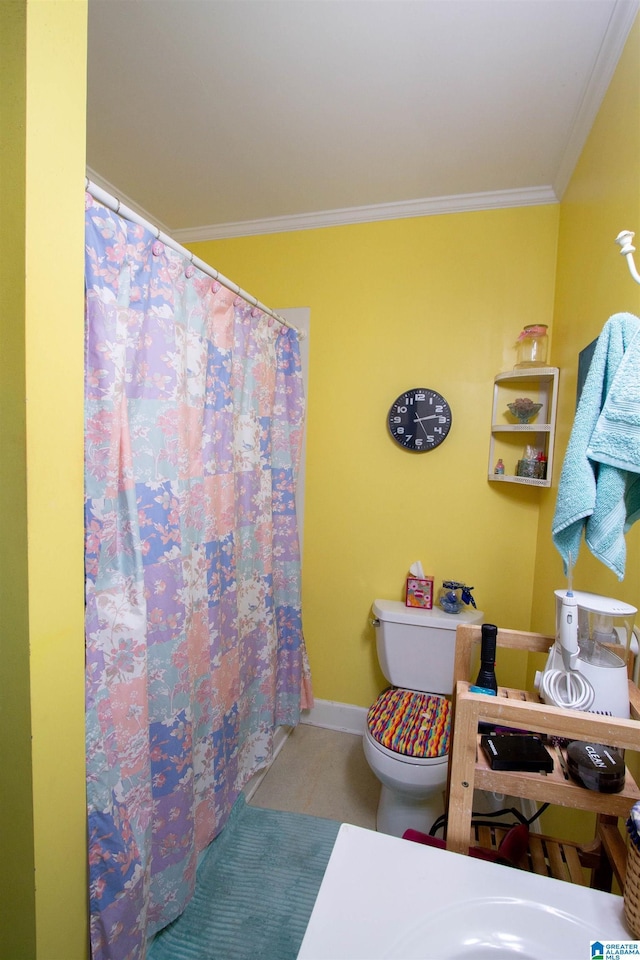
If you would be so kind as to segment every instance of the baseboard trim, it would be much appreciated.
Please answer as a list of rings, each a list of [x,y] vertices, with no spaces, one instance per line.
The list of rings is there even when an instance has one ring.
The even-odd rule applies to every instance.
[[[302,711],[301,718],[302,723],[353,734],[360,735],[364,733],[368,708],[339,702],[317,699],[311,709]]]

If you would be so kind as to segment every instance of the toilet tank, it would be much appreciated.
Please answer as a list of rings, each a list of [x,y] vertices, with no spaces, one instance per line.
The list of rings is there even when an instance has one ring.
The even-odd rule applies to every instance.
[[[483,612],[470,608],[457,614],[448,614],[438,608],[430,610],[408,607],[400,601],[375,600],[372,607],[375,620],[378,661],[385,676],[392,685],[419,691],[447,695],[452,694],[455,650],[456,629],[459,624],[479,624],[483,622]]]

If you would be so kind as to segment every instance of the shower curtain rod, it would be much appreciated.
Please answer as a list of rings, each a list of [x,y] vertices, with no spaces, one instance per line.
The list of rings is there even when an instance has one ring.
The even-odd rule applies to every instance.
[[[205,262],[198,258],[191,252],[157,227],[126,206],[118,199],[86,178],[85,189],[93,198],[124,219],[137,223],[155,235],[158,240],[189,259],[192,264],[235,294],[277,321],[281,324],[295,332],[301,340],[306,335],[283,317],[263,304]]]

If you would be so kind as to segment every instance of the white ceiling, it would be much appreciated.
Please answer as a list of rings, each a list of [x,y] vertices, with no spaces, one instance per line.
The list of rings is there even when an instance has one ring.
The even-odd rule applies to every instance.
[[[612,75],[638,7],[638,0],[225,0],[89,0],[87,163],[90,177],[166,231],[184,240],[461,209],[551,201],[561,198]]]

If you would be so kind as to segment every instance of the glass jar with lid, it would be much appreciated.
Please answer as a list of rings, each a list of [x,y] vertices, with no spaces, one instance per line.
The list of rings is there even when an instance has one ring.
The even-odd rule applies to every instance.
[[[517,357],[516,368],[535,367],[545,366],[547,362],[548,347],[547,324],[542,324],[526,325],[518,338],[517,345]]]
[[[443,581],[442,587],[440,588],[437,601],[439,606],[447,613],[454,614],[458,614],[466,606],[470,605],[476,608],[476,604],[471,591],[475,588],[458,581]]]

